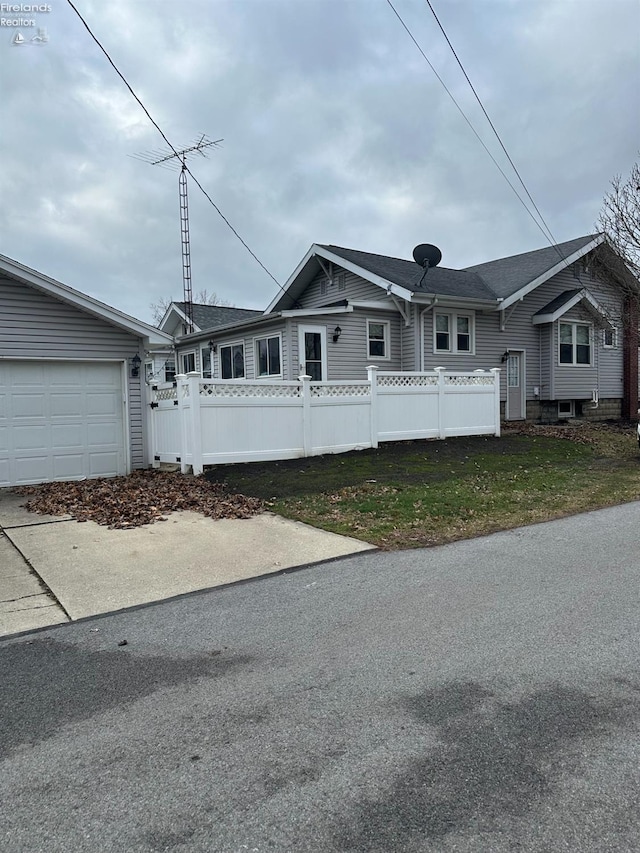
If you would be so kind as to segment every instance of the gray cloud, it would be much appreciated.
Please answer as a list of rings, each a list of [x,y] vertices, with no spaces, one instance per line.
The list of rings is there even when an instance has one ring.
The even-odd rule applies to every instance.
[[[78,1],[81,12],[175,145],[183,146],[202,132],[225,141],[207,160],[193,159],[192,168],[227,217],[278,279],[284,282],[312,242],[329,242],[408,258],[415,242],[437,242],[448,266],[459,266],[541,246],[545,242],[383,0],[199,0],[181,5],[153,0]],[[143,319],[150,319],[149,302],[182,293],[176,174],[141,163],[129,155],[165,145],[68,6],[55,0],[51,13],[39,16],[50,37],[42,47],[10,45],[11,29],[0,30],[3,89],[0,189],[3,199],[0,251]],[[640,132],[638,95],[640,79],[640,8],[634,0],[452,0],[433,3],[489,112],[558,241],[591,231],[611,177],[627,171],[636,157]],[[240,306],[264,308],[275,293],[275,285],[250,257],[193,185],[190,200],[194,289],[205,287]],[[395,0],[396,7],[506,172],[508,166],[423,0]]]

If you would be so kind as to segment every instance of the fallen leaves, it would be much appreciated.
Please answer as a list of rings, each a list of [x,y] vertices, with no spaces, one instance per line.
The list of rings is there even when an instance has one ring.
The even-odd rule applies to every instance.
[[[30,511],[41,514],[70,515],[80,522],[91,520],[110,528],[127,529],[166,520],[168,514],[175,511],[189,510],[214,519],[235,519],[248,518],[261,512],[264,506],[259,499],[229,492],[224,483],[211,483],[203,477],[190,477],[179,473],[143,470],[124,477],[53,483],[15,488],[15,492],[29,497],[24,506]]]

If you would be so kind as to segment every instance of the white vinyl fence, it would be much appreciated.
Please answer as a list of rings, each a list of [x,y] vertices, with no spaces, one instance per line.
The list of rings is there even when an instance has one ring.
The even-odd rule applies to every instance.
[[[470,435],[500,435],[499,369],[461,373],[438,368],[431,372],[388,372],[369,367],[367,380],[312,382],[309,376],[301,376],[298,381],[207,380],[194,373],[176,376],[176,385],[152,386],[150,390],[152,464],[179,462],[184,473],[190,468],[198,475],[206,465],[293,458],[377,447],[379,442]]]

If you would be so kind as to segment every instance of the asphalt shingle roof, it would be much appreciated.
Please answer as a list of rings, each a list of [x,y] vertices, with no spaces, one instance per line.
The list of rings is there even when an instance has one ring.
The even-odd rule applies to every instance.
[[[554,267],[562,260],[583,248],[594,240],[597,235],[591,234],[553,246],[487,262],[458,270],[441,267],[430,268],[420,288],[419,286],[423,271],[414,261],[406,260],[329,245],[322,246],[337,255],[391,282],[414,292],[434,293],[445,296],[495,300],[509,297]]]
[[[379,276],[412,292],[436,293],[441,295],[492,300],[495,296],[476,273],[439,267],[429,268],[420,288],[419,286],[424,270],[412,260],[406,260],[349,249],[332,245],[324,245],[323,248]]]
[[[216,306],[193,303],[193,320],[197,327],[204,331],[205,330],[241,321],[250,319],[254,317],[262,316],[263,312],[255,310],[221,306]],[[185,313],[185,302],[176,302],[175,304]]]
[[[547,304],[536,312],[535,312],[534,316],[539,316],[548,314],[552,314],[572,300],[574,296],[582,292],[580,288],[564,291]]]
[[[540,276],[559,263],[562,258],[566,258],[590,243],[595,239],[597,235],[592,234],[559,244],[521,254],[495,260],[466,268],[467,271],[478,274],[497,297],[507,298]]]

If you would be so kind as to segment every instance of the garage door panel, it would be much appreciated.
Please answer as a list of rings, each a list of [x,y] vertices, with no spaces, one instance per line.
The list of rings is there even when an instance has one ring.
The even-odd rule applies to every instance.
[[[50,415],[53,417],[63,417],[67,418],[83,416],[83,395],[78,392],[65,392],[63,393],[50,394]]]
[[[87,425],[86,438],[86,443],[89,448],[93,448],[106,445],[110,445],[115,449],[118,445],[118,433],[116,427],[113,423],[108,422],[104,423],[90,423]]]
[[[120,395],[113,392],[96,393],[92,392],[87,394],[86,401],[87,409],[86,414],[89,416],[97,415],[101,416],[106,415],[114,416],[120,406]]]
[[[51,448],[54,453],[58,450],[63,449],[75,448],[82,449],[85,443],[85,430],[83,425],[75,423],[71,424],[57,425],[51,425]]]
[[[13,448],[16,453],[22,456],[29,453],[45,451],[49,445],[50,439],[48,426],[44,424],[36,426],[18,423],[12,430],[13,436]]]
[[[0,360],[0,460],[0,485],[14,485],[101,476],[111,476],[126,473],[125,446],[125,431],[121,367],[120,363],[24,361]]]
[[[39,417],[44,418],[46,411],[46,398],[43,392],[26,394],[21,392],[14,392],[11,396],[11,415],[14,419]]]

